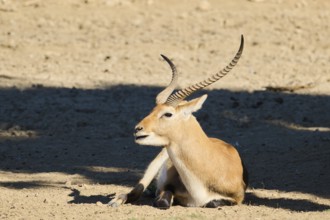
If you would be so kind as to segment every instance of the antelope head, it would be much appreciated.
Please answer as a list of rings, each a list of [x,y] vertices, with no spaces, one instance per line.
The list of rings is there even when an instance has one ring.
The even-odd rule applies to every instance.
[[[232,60],[226,67],[210,77],[202,81],[180,90],[173,93],[177,86],[178,76],[175,65],[166,56],[161,55],[164,60],[168,63],[172,71],[172,79],[169,85],[161,92],[156,96],[156,105],[149,115],[144,118],[135,128],[134,134],[136,143],[143,145],[161,146],[165,146],[170,144],[173,135],[178,135],[178,133],[184,133],[185,129],[185,123],[192,117],[192,113],[200,109],[207,97],[207,94],[190,101],[185,101],[185,99],[193,93],[206,87],[214,83],[229,73],[231,70],[237,63],[243,51],[244,43],[244,39],[242,34],[239,49],[235,56]]]

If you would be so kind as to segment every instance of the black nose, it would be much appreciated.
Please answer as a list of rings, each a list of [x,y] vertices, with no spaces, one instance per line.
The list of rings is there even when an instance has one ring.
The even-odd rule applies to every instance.
[[[135,134],[144,129],[142,128],[144,127],[139,126],[138,125],[135,129]]]

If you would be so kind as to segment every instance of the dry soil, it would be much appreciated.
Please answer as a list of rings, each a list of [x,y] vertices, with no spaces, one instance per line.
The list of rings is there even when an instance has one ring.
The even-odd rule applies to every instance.
[[[326,0],[244,0],[176,1],[140,0],[0,0],[0,219],[9,219],[330,219],[330,39],[330,1]],[[165,211],[152,208],[152,198],[147,194],[136,203],[113,208],[106,205],[115,193],[128,192],[137,182],[148,164],[160,149],[155,147],[141,147],[134,143],[132,134],[135,124],[153,108],[156,94],[169,82],[171,75],[168,65],[158,55],[164,54],[171,58],[180,72],[179,86],[183,87],[200,80],[224,67],[231,59],[238,48],[241,34],[245,35],[245,49],[240,62],[228,76],[196,95],[207,93],[210,97],[196,116],[208,134],[222,139],[236,145],[250,172],[250,185],[244,205],[215,209],[175,207]]]

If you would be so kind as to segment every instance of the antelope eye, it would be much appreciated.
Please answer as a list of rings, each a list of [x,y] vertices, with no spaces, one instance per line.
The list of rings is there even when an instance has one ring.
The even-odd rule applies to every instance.
[[[162,116],[169,117],[167,118],[172,117],[172,113],[166,113]]]

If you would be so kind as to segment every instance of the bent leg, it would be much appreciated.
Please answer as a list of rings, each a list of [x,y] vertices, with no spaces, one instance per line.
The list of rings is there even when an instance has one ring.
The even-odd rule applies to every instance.
[[[173,204],[187,206],[190,197],[178,173],[171,160],[166,161],[160,170],[159,175],[157,179],[157,187],[158,195],[154,203],[154,206],[160,208],[167,209]]]
[[[218,199],[220,200],[213,200],[204,205],[203,207],[210,208],[217,208],[223,206],[231,206],[236,204],[236,203],[230,200],[222,199]]]
[[[172,202],[173,194],[171,191],[162,191],[159,196],[158,196],[154,202],[154,206],[161,209],[166,209],[170,208]]]
[[[162,150],[157,156],[149,165],[143,177],[130,193],[126,194],[121,194],[117,196],[108,203],[109,206],[116,207],[120,206],[121,204],[134,202],[140,198],[142,194],[145,189],[151,182],[155,177],[160,169],[164,163],[168,158],[167,150],[164,147]]]
[[[131,192],[127,194],[121,194],[112,199],[108,204],[109,206],[113,207],[117,207],[121,205],[121,204],[130,203],[135,201],[139,199],[142,194],[144,190],[144,187],[141,183],[137,184]]]

